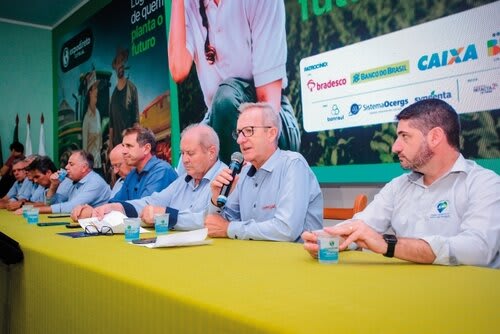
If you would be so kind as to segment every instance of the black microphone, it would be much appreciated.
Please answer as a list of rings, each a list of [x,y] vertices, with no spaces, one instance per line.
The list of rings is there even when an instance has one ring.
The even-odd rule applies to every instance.
[[[243,155],[239,152],[234,152],[231,156],[231,162],[229,166],[231,170],[231,174],[234,181],[234,177],[240,172],[243,161]],[[217,206],[219,207],[223,207],[227,201],[227,197],[229,194],[232,184],[232,180],[228,185],[224,185],[222,186],[220,194],[217,199]]]

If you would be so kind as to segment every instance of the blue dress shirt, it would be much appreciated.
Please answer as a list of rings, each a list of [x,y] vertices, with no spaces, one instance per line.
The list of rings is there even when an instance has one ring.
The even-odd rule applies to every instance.
[[[117,202],[136,199],[151,195],[153,192],[163,190],[177,178],[177,174],[170,164],[154,156],[146,163],[146,164],[141,172],[137,172],[136,168],[132,169],[125,179],[125,180],[120,190],[109,202]]]
[[[318,181],[304,158],[299,153],[277,149],[258,171],[251,164],[243,167],[239,180],[235,188],[228,198],[227,202],[222,210],[210,203],[210,213],[220,212],[224,218],[230,222],[227,233],[230,238],[241,239],[287,241],[301,241],[300,236],[304,230],[316,230],[322,228],[323,214],[323,197]]]
[[[100,175],[93,171],[92,171],[79,181],[78,182],[74,182],[67,178],[60,184],[56,193],[51,200],[52,202],[51,208],[53,213],[70,213],[76,205],[88,204],[92,206],[98,206],[106,203],[109,199],[111,190],[110,190],[109,186]]]
[[[122,203],[128,217],[137,217],[147,205],[159,206],[167,208],[166,212],[170,213],[170,218],[169,225],[174,227],[177,230],[192,230],[204,227],[204,218],[206,214],[211,195],[210,182],[219,174],[222,169],[227,167],[224,163],[218,160],[207,172],[197,186],[194,185],[194,179],[188,175],[185,174],[177,179],[169,186],[160,192],[156,192],[149,196],[140,199],[123,202]]]

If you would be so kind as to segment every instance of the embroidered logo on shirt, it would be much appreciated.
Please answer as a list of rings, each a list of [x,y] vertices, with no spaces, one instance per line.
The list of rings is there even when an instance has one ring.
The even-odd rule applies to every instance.
[[[262,209],[265,210],[271,210],[276,208],[276,204],[271,204],[269,205],[263,206]]]
[[[446,210],[447,206],[448,206],[448,202],[444,200],[443,200],[438,203],[436,209],[437,207],[438,212],[441,213],[445,210]]]
[[[432,213],[430,216],[430,218],[446,218],[450,217],[449,208],[449,201],[445,200],[440,200],[435,206],[437,213]]]

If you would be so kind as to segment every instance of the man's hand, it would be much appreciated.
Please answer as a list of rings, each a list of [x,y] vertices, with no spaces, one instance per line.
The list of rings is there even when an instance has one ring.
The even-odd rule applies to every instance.
[[[208,214],[205,220],[205,227],[208,228],[208,235],[211,237],[215,237],[226,238],[228,237],[227,233],[229,222],[224,219],[224,218],[217,214]]]
[[[301,237],[304,241],[304,245],[303,246],[305,250],[309,252],[309,253],[313,258],[317,258],[318,254],[319,247],[317,244],[317,235],[312,232],[306,231],[302,233]]]
[[[92,212],[92,217],[96,217],[100,220],[102,220],[105,214],[106,214],[112,211],[118,211],[122,213],[125,213],[123,207],[120,203],[107,203],[109,204],[105,204],[93,209]]]
[[[93,209],[90,205],[84,204],[86,205],[79,205],[74,208],[71,213],[71,219],[76,222],[79,219],[92,217],[92,213]]]
[[[162,214],[166,212],[166,208],[162,207],[158,207],[150,205],[147,205],[143,210],[140,217],[144,223],[145,222],[147,224],[154,225],[154,215],[157,214]]]
[[[381,235],[361,220],[350,220],[332,227],[327,227],[323,230],[335,236],[339,236],[345,239],[339,246],[339,250],[344,250],[353,242],[357,243],[358,246],[368,249],[379,254],[385,254],[387,251],[387,244]]]
[[[8,202],[6,205],[7,210],[12,211],[16,210],[20,208],[22,208],[21,207],[23,203],[20,201],[14,201],[12,202]]]
[[[231,181],[233,181],[232,173],[231,169],[227,168],[224,168],[220,173],[211,183],[212,199],[211,199],[213,204],[217,203],[217,199],[220,194],[221,190],[224,185],[228,185]],[[234,182],[232,183],[230,193],[233,190],[239,178],[239,175],[235,175]]]

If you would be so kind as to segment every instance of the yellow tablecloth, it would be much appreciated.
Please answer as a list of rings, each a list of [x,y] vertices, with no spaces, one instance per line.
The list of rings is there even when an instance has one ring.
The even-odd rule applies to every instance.
[[[72,239],[55,233],[71,231],[62,226],[42,227],[27,224],[22,218],[2,210],[0,214],[0,230],[20,243],[25,255],[24,263],[11,267],[10,312],[11,333],[323,333],[492,333],[500,329],[500,270],[464,266],[456,267],[417,265],[364,252],[342,252],[338,265],[323,265],[310,258],[300,244],[215,239],[212,245],[181,248],[148,249],[126,243],[122,235]],[[50,221],[43,216],[41,221]]]

